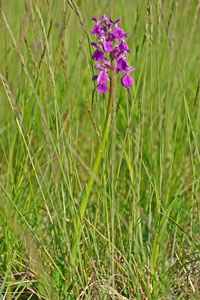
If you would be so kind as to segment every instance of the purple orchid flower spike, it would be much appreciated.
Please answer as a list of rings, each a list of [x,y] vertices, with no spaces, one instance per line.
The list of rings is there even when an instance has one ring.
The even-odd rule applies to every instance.
[[[91,46],[95,47],[96,49],[92,55],[92,59],[100,63],[95,65],[95,67],[98,71],[98,75],[94,75],[92,79],[97,82],[97,86],[96,90],[104,93],[108,90],[108,86],[107,81],[109,81],[109,75],[108,71],[115,69],[117,74],[122,73],[121,82],[122,86],[129,88],[134,84],[133,80],[129,74],[131,72],[135,70],[135,67],[129,66],[127,61],[126,56],[130,51],[129,47],[125,41],[129,33],[122,31],[124,30],[117,25],[122,21],[120,17],[114,21],[110,18],[109,20],[105,14],[99,19],[93,15],[92,19],[95,23],[91,31],[91,33],[97,36],[97,42],[91,42]],[[111,63],[114,61],[114,64]]]

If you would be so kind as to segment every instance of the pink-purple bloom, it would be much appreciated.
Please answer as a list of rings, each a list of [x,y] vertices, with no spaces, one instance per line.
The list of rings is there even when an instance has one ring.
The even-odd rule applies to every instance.
[[[98,85],[97,86],[97,91],[102,91],[100,92],[105,93],[107,91],[108,87],[107,83],[105,82],[108,80],[108,76],[106,68],[105,70],[101,70],[98,75],[97,80]]]
[[[98,35],[99,33],[100,35],[101,30],[100,26],[96,24],[95,24],[93,28],[92,29],[91,33],[94,34]]]
[[[105,54],[106,52],[110,52],[112,49],[112,43],[109,41],[103,40],[105,41],[102,41],[103,52],[104,50]]]
[[[115,63],[113,64],[117,74],[122,73],[124,74],[121,78],[121,84],[127,88],[134,84],[133,80],[129,74],[129,73],[136,68],[129,66],[127,61],[126,56],[130,51],[128,46],[124,39],[128,36],[129,32],[124,32],[123,29],[118,26],[118,23],[122,21],[120,17],[115,20],[109,19],[104,14],[99,20],[95,15],[92,19],[96,23],[93,27],[91,33],[97,36],[97,42],[91,42],[91,45],[96,48],[92,56],[92,59],[99,63],[94,66],[98,71],[98,75],[94,75],[92,79],[97,82],[97,86],[96,90],[104,93],[108,90],[108,86],[107,81],[109,80],[109,76],[108,71],[112,69],[112,63],[113,59]]]
[[[113,30],[112,34],[115,35],[113,36],[119,40],[122,40],[124,38],[128,35],[128,33],[124,33],[124,31],[119,27],[115,27]]]
[[[99,61],[103,60],[104,56],[104,53],[101,51],[97,49],[96,49],[92,56],[92,59],[94,59],[98,62],[101,62]]]
[[[132,85],[134,84],[133,80],[129,74],[124,75],[121,79],[121,84],[126,87],[128,88]]]

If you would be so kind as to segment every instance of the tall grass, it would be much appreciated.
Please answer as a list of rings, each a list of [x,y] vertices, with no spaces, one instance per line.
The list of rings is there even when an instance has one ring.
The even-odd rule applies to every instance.
[[[200,264],[199,260],[200,218],[199,210],[200,182],[199,124],[200,118],[200,66],[199,47],[200,5],[198,1],[125,0],[111,1],[88,0],[46,1],[1,1],[0,28],[0,199],[0,298],[5,299],[191,299],[200,299]],[[105,13],[114,17],[122,16],[124,30],[130,32],[127,42],[131,51],[127,60],[137,68],[134,74],[134,86],[128,91],[119,84],[119,77],[116,81],[116,101],[113,106],[110,130],[98,171],[92,169],[104,129],[107,109],[108,95],[97,94],[91,77],[94,72],[90,46],[91,15],[99,16]],[[80,215],[80,205],[89,177],[92,183],[84,214]],[[76,264],[72,263],[74,256],[77,252]]]

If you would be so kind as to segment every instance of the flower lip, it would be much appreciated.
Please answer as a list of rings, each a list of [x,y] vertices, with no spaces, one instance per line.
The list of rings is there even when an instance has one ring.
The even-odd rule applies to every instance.
[[[108,90],[108,86],[107,83],[100,83],[102,84],[98,84],[96,90],[97,92],[100,91],[103,93],[104,93]]]
[[[111,64],[107,58],[104,58],[104,66],[110,68],[108,69],[112,69],[112,65]]]
[[[104,53],[101,51],[97,49],[96,49],[92,56],[92,59],[94,59],[98,62],[101,62],[99,61],[103,60],[104,56]]]
[[[134,84],[133,80],[129,74],[125,74],[127,75],[122,76],[121,81],[121,83],[124,87],[129,88],[130,88],[130,86]]]
[[[96,91],[102,91],[100,92],[105,93],[107,91],[108,87],[107,83],[106,82],[108,79],[108,74],[106,69],[102,70],[100,70],[96,80],[97,80],[97,86]]]
[[[127,61],[126,57],[121,57],[117,62],[118,72],[121,72],[126,73],[127,70],[129,66],[127,62]]]
[[[120,72],[125,73],[125,74],[130,73],[130,72],[135,70],[135,68],[131,66],[129,66],[127,60],[125,56],[121,57],[117,62],[117,72],[120,73]]]
[[[93,15],[92,20],[96,22],[98,21],[98,18],[95,16],[94,17]]]
[[[91,33],[97,35],[101,33],[101,29],[99,25],[97,24],[95,24],[92,29]]]
[[[119,47],[120,51],[124,52],[125,53],[131,52],[130,51],[130,50],[126,42],[125,41],[121,41],[121,44],[120,42]]]
[[[126,33],[119,27],[115,27],[112,32],[112,34],[119,40],[123,40],[121,39],[125,38],[127,33]]]
[[[112,43],[108,41],[102,41],[102,43],[103,49],[105,53],[108,52],[110,52],[112,49]]]
[[[105,83],[108,79],[108,77],[107,70],[101,70],[98,75],[97,79],[97,83],[100,84]]]

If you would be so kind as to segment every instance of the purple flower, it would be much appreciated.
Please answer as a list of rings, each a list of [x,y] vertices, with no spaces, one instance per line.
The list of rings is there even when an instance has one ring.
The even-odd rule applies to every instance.
[[[97,49],[97,51],[96,49],[92,56],[92,59],[94,59],[98,62],[100,62],[104,57],[104,53],[101,51]]]
[[[126,57],[125,58],[124,56],[120,58],[117,62],[117,72],[128,73],[135,70],[135,68],[131,66],[131,67],[128,65]]]
[[[96,35],[100,34],[101,30],[100,26],[96,24],[95,24],[92,29],[91,33],[93,34],[97,34]]]
[[[108,41],[103,41],[102,43],[103,49],[105,53],[108,52],[110,52],[112,49],[112,43]]]
[[[131,88],[129,87],[134,84],[134,83],[130,75],[128,74],[127,74],[122,77],[121,78],[121,84],[127,88]]]
[[[101,70],[98,75],[97,79],[97,83],[99,84],[104,83],[108,80],[108,77],[107,70]]]
[[[122,41],[119,45],[119,50],[124,53],[126,53],[130,52],[130,48],[129,50],[127,43],[124,41]]]
[[[106,68],[105,70],[101,70],[98,75],[94,80],[98,81],[97,82],[97,89],[95,90],[100,91],[103,93],[105,93],[107,91],[108,87],[107,83],[105,82],[108,80],[108,76]]]
[[[124,31],[119,27],[115,27],[113,30],[112,34],[119,40],[121,40],[127,36],[125,35],[129,33],[124,33]]]
[[[126,57],[123,57],[121,58],[117,61],[118,73],[121,72],[126,73],[129,67],[129,65],[128,65]]]
[[[97,92],[100,91],[103,93],[104,93],[108,90],[108,86],[107,83],[101,83],[103,84],[98,84],[96,90]]]
[[[114,21],[110,18],[109,20],[105,14],[99,19],[93,15],[92,20],[96,23],[93,27],[91,33],[97,36],[97,42],[91,42],[91,46],[95,47],[96,49],[92,55],[92,59],[97,61],[100,64],[95,64],[94,68],[98,71],[98,75],[93,75],[92,80],[97,81],[97,86],[96,90],[104,93],[108,90],[108,86],[107,82],[109,79],[109,74],[110,70],[115,69],[117,73],[122,73],[124,74],[121,79],[121,84],[128,88],[133,85],[133,81],[129,74],[129,73],[135,69],[134,67],[128,65],[127,61],[126,56],[130,51],[129,47],[125,41],[129,33],[123,31],[123,29],[118,26],[118,23],[122,21],[120,17]]]

